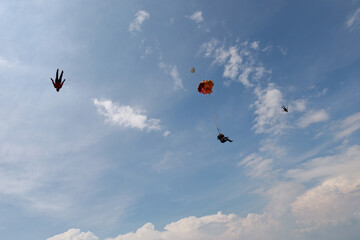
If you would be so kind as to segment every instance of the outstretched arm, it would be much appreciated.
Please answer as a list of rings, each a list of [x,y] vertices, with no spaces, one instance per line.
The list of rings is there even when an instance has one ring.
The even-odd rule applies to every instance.
[[[61,84],[61,88],[66,80],[65,78]]]
[[[51,77],[51,80],[55,88],[55,83],[53,79]]]
[[[63,74],[63,71],[61,71],[60,78],[59,77],[60,82],[61,82]]]

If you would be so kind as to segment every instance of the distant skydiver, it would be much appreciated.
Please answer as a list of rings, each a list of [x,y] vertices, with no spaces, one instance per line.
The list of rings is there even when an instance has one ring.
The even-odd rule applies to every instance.
[[[51,78],[54,88],[56,88],[56,91],[59,92],[59,91],[62,87],[65,81],[65,78],[62,82],[63,71],[61,71],[60,78],[58,78],[58,75],[59,69],[57,69],[55,83],[54,80]]]
[[[218,139],[218,141],[219,139],[221,143],[225,143],[227,141],[232,142],[234,141],[230,140],[227,136],[226,138],[222,133],[219,133],[217,137]]]
[[[288,108],[286,107],[284,106],[286,105],[282,105],[281,107],[283,112],[288,112]]]

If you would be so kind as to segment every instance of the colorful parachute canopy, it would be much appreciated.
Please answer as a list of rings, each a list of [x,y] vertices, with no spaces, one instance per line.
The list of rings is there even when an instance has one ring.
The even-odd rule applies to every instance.
[[[195,68],[193,67],[191,67],[190,72],[193,73],[195,72]]]
[[[201,82],[198,87],[198,92],[204,94],[210,94],[212,91],[212,87],[213,89],[214,84],[212,80],[205,80]]]

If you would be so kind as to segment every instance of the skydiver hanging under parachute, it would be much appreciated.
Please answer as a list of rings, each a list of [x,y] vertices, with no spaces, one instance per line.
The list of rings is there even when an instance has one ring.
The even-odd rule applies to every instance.
[[[221,128],[219,119],[217,113],[216,109],[212,101],[211,95],[213,86],[214,86],[214,84],[212,80],[205,80],[201,82],[200,83],[198,87],[198,92],[202,94],[206,95],[208,104],[210,110],[215,123],[217,128],[218,134],[217,138],[221,143],[225,143],[226,141],[233,142],[229,138],[224,136],[221,132]],[[191,73],[195,73],[195,69],[193,66],[190,70]]]

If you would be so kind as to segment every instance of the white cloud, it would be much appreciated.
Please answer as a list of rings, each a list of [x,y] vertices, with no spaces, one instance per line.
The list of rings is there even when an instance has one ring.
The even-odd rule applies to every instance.
[[[299,182],[305,182],[319,179],[323,179],[340,176],[345,173],[352,176],[359,174],[360,164],[360,146],[355,145],[346,149],[345,151],[340,154],[331,156],[316,158],[301,165],[299,168],[290,170],[287,172],[287,176],[292,178]]]
[[[360,220],[360,209],[359,205],[360,199],[360,146],[356,145],[346,149],[340,154],[318,158],[312,160],[300,166],[300,168],[287,171],[287,175],[299,182],[312,182],[316,181],[320,182],[302,194],[298,196],[292,205],[292,211],[298,223],[303,225],[307,231],[314,230],[323,225],[335,225],[356,219]]]
[[[268,202],[264,209],[264,213],[260,214],[249,213],[246,217],[240,217],[234,214],[224,214],[220,212],[216,214],[200,217],[190,216],[168,224],[161,230],[156,230],[152,223],[147,223],[135,231],[119,235],[114,238],[109,238],[105,240],[216,240],[220,239],[235,240],[244,239],[261,240],[266,239],[273,240],[302,239],[341,239],[331,231],[335,226],[349,232],[348,226],[352,226],[350,232],[359,231],[360,209],[359,205],[360,199],[360,146],[355,145],[346,149],[341,153],[311,160],[287,172],[285,176],[289,181],[267,181],[268,189],[259,189],[252,192],[268,197]],[[90,232],[85,233],[77,229],[71,229],[65,233],[57,235],[46,240],[99,240],[96,236]],[[241,166],[254,162],[253,166],[265,162],[264,166],[271,166],[264,159],[255,154],[251,154],[242,161]],[[253,175],[258,177],[262,170]]]
[[[166,137],[172,133],[169,131],[165,131],[163,134],[164,137]]]
[[[80,229],[69,229],[67,232],[60,234],[54,236],[47,239],[48,240],[98,240],[100,239],[93,234],[94,233],[88,232],[81,232]]]
[[[337,139],[341,138],[348,137],[360,128],[360,112],[359,112],[350,116],[337,124],[338,131],[335,135],[335,136]]]
[[[289,106],[289,111],[295,111],[302,112],[306,110],[306,100],[302,99],[298,99],[300,100],[297,100],[291,103],[290,108]]]
[[[296,199],[296,200],[292,205],[292,210],[296,218],[298,223],[303,224],[313,229],[322,225],[336,225],[353,218],[358,218],[360,221],[360,209],[358,204],[360,201],[360,173],[355,178],[341,177],[335,177],[326,180],[319,185],[307,191]]]
[[[349,16],[345,24],[345,25],[350,31],[354,29],[360,25],[360,8],[359,8],[350,16]]]
[[[287,220],[292,219],[291,212],[291,204],[295,201],[297,196],[304,192],[304,187],[303,185],[293,181],[275,181],[270,183],[270,188],[261,194],[264,194],[268,199],[268,203],[265,208],[266,212],[274,218],[279,219],[284,225]],[[287,226],[290,231],[296,228],[296,224],[291,226]]]
[[[192,14],[193,15],[188,16],[188,18],[196,22],[196,23],[200,23],[204,21],[202,14],[202,11],[198,11]]]
[[[261,152],[265,152],[271,154],[271,156],[280,157],[284,156],[286,153],[286,148],[278,144],[278,139],[273,136],[269,137],[271,138],[268,138],[261,140],[259,149]]]
[[[282,55],[285,55],[283,56],[287,55],[287,49],[284,48],[280,46],[278,46],[278,48]]]
[[[257,214],[250,214],[245,218],[241,218],[233,214],[226,215],[219,212],[214,215],[210,215],[198,218],[193,216],[192,217],[184,218],[176,222],[171,223],[165,226],[163,231],[157,231],[152,223],[147,223],[135,232],[131,232],[126,234],[120,235],[115,238],[109,238],[105,240],[186,240],[213,240],[224,239],[231,240],[246,239],[250,238],[254,240],[266,239],[269,235],[278,231],[280,227],[276,221],[271,219],[265,214],[261,215]]]
[[[224,68],[223,76],[231,79],[235,79],[237,76],[241,67],[241,64],[243,61],[242,57],[239,54],[236,46],[233,46],[226,50],[224,48],[220,48],[216,49],[215,56],[215,62],[223,64],[227,59],[229,59],[225,64]]]
[[[281,107],[283,100],[282,94],[280,90],[276,88],[273,84],[269,84],[267,88],[262,90],[258,86],[255,90],[255,93],[258,99],[254,104],[255,108],[256,108],[255,113],[257,115],[255,119],[255,125],[252,127],[255,129],[255,133],[271,133],[276,135],[281,133],[283,129],[287,128],[286,121],[282,118],[283,114],[281,110]]]
[[[316,123],[326,121],[330,118],[329,117],[327,113],[324,109],[322,109],[318,111],[311,111],[304,116],[299,120],[298,125],[300,128],[304,128],[314,123]]]
[[[147,56],[153,53],[153,48],[151,47],[147,47],[146,46],[145,51],[143,55],[142,54],[140,58],[143,59]]]
[[[243,86],[250,87],[254,85],[252,84],[251,84],[249,80],[249,76],[252,71],[252,69],[250,68],[246,68],[239,76],[239,81],[243,84],[245,85]]]
[[[110,100],[102,100],[94,99],[93,102],[96,107],[98,112],[102,115],[106,117],[106,122],[115,125],[125,128],[137,128],[141,130],[145,129],[149,131],[154,130],[161,130],[160,121],[159,119],[150,119],[144,114],[145,112],[144,110],[136,109],[129,106],[120,106]]]
[[[257,82],[263,78],[267,74],[271,74],[271,70],[267,70],[260,61],[257,60],[257,54],[260,50],[258,40],[250,44],[246,41],[241,43],[237,43],[234,45],[227,48],[223,45],[221,45],[219,41],[215,39],[211,39],[210,41],[202,44],[201,49],[205,57],[211,57],[215,59],[213,63],[225,66],[224,68],[223,76],[232,80],[241,82],[244,86],[249,87],[254,86],[254,82]]]
[[[130,23],[129,27],[129,31],[132,32],[137,32],[141,31],[141,26],[145,20],[147,20],[150,16],[151,15],[147,12],[143,10],[139,10],[135,15],[135,19]]]
[[[160,69],[164,71],[164,73],[172,77],[173,81],[174,81],[174,85],[173,89],[176,91],[177,90],[183,89],[183,84],[182,80],[179,75],[179,73],[177,69],[177,66],[169,64],[163,63],[165,62],[160,62],[159,65]]]
[[[256,49],[260,48],[259,47],[259,45],[260,41],[253,41],[255,42],[251,43],[251,48]]]
[[[246,157],[239,163],[238,162],[238,166],[240,166],[244,165],[248,170],[248,175],[253,178],[262,178],[268,176],[269,172],[272,170],[272,166],[273,160],[271,159],[265,159],[261,156],[255,153],[253,153]]]
[[[216,39],[214,38],[212,39],[208,42],[203,43],[201,46],[200,51],[203,52],[204,52],[205,57],[210,57],[212,55],[219,43],[220,42]]]

